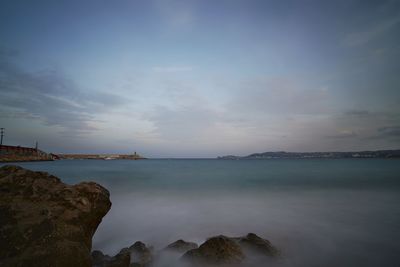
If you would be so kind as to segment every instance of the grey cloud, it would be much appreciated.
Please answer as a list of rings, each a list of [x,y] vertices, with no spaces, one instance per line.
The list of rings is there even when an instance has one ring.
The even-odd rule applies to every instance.
[[[394,144],[397,148],[400,144],[400,126],[395,125],[397,126],[387,126],[376,128],[371,135],[366,138],[366,140],[373,142],[382,142]]]
[[[367,110],[348,110],[350,111],[346,111],[344,114],[347,116],[363,117],[370,116],[371,114],[371,112]]]
[[[372,111],[360,109],[355,109],[353,110],[349,110],[336,117],[334,121],[334,125],[339,129],[346,129],[346,133],[351,137],[351,133],[357,133],[356,137],[360,139],[366,140],[379,139],[389,142],[393,141],[392,137],[396,135],[396,129],[400,134],[400,128],[396,126],[389,126],[392,125],[396,125],[400,118],[398,112],[378,111]]]
[[[348,34],[344,39],[344,43],[349,46],[356,46],[365,44],[374,39],[379,37],[382,34],[396,27],[396,26],[400,21],[400,16],[398,15],[390,18],[386,18],[380,21],[369,27],[365,30],[361,30],[357,32],[353,32]]]
[[[392,138],[400,138],[400,126],[385,126],[387,127],[382,127],[377,130],[379,134],[379,136],[383,137]]]
[[[155,111],[149,118],[154,124],[156,128],[155,132],[162,137],[169,140],[192,141],[200,138],[207,131],[214,126],[217,120],[217,114],[209,109],[193,106],[187,106],[176,109],[172,109],[165,107],[158,107]]]
[[[194,22],[195,18],[195,2],[191,1],[181,1],[171,0],[169,1],[155,1],[156,8],[157,8],[161,16],[164,20],[165,24],[173,29],[183,29],[190,28]]]
[[[9,56],[0,56],[0,117],[14,117],[37,118],[47,125],[59,126],[67,130],[77,132],[86,132],[96,129],[90,125],[95,119],[96,114],[105,112],[114,107],[125,104],[127,100],[119,96],[106,92],[95,92],[85,91],[80,88],[73,82],[60,73],[53,70],[36,73],[27,72],[20,68],[9,60]]]
[[[355,138],[359,136],[356,132],[352,131],[342,131],[336,134],[326,136],[329,138],[337,139],[340,139]]]
[[[332,108],[330,101],[330,93],[328,89],[324,88],[306,88],[302,85],[296,84],[287,79],[272,79],[267,79],[246,81],[240,84],[228,105],[228,110],[237,110],[242,112],[280,114],[319,114],[329,112]]]

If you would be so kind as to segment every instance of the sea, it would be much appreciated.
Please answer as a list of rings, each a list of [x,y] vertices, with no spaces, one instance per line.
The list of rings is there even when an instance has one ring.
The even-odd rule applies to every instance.
[[[283,159],[249,160],[187,159],[150,159],[146,160],[63,160],[51,162],[29,162],[16,164],[29,169],[48,172],[61,178],[65,183],[74,184],[84,181],[95,181],[108,189],[111,195],[112,207],[99,226],[93,238],[93,250],[100,250],[109,255],[115,255],[121,248],[129,246],[139,240],[159,250],[178,239],[182,239],[200,244],[210,237],[221,234],[236,237],[252,232],[272,242],[281,252],[279,259],[269,262],[258,262],[254,266],[302,266],[306,267],[369,266],[400,266],[400,159]],[[179,266],[176,264],[163,262],[158,266]]]

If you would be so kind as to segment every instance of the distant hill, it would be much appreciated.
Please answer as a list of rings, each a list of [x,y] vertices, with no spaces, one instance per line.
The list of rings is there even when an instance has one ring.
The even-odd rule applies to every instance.
[[[400,158],[400,150],[378,150],[376,151],[368,151],[346,152],[286,152],[282,151],[274,152],[254,153],[247,156],[235,156],[231,155],[218,157],[218,159],[224,159],[228,160],[239,159],[289,159],[312,158]]]

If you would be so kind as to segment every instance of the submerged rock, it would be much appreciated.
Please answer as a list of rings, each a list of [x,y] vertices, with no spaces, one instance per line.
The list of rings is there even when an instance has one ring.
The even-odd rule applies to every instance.
[[[180,239],[168,245],[164,250],[168,251],[172,251],[182,253],[182,254],[190,250],[198,248],[198,245],[195,243],[191,242],[187,242],[181,239]]]
[[[59,178],[44,172],[35,172],[16,166],[2,166],[0,172],[0,266],[51,266],[64,267],[77,266],[88,267],[92,265],[90,253],[92,241],[92,237],[103,217],[109,210],[111,206],[108,190],[93,182],[85,182],[72,186],[62,183]]]
[[[224,265],[239,264],[246,258],[241,248],[236,241],[231,238],[221,235],[209,239],[198,248],[187,251],[182,257],[183,260],[197,266],[208,265]]]

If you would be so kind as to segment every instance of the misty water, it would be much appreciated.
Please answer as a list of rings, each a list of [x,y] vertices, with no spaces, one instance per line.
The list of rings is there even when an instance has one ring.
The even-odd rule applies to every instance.
[[[206,238],[216,235],[241,236],[251,231],[271,241],[283,253],[280,259],[271,262],[269,266],[400,266],[400,160],[368,159],[226,160],[170,160],[160,160],[124,161],[68,160],[52,162],[26,163],[17,164],[30,169],[50,172],[70,184],[91,180],[100,183],[111,192],[112,207],[101,223],[93,239],[93,247],[113,256],[122,248],[140,240],[159,249],[178,239],[202,243]]]

